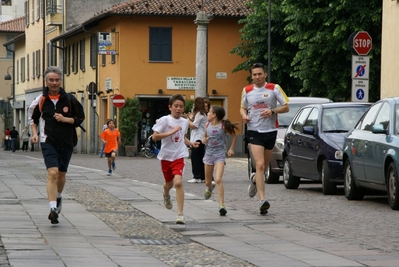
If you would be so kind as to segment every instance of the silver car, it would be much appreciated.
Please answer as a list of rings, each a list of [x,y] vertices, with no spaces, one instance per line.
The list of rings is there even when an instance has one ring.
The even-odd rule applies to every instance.
[[[265,173],[265,182],[269,184],[278,183],[281,175],[283,174],[283,165],[282,154],[284,147],[284,136],[290,123],[299,109],[304,106],[311,104],[324,103],[331,102],[333,101],[327,98],[309,97],[289,97],[289,112],[285,113],[278,114],[278,118],[279,126],[276,141],[272,154],[269,165]],[[250,146],[247,144],[248,168],[248,177],[250,180],[252,175],[253,176],[256,171],[256,167],[250,150]]]

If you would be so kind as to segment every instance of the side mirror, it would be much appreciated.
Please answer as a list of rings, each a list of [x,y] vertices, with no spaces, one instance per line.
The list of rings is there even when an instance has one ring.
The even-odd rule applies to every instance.
[[[314,127],[312,126],[304,126],[303,129],[303,133],[306,134],[310,135],[314,135],[315,131],[314,132]]]

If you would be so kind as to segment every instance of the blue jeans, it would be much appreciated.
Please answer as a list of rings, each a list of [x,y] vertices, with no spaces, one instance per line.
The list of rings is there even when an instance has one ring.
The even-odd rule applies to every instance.
[[[100,150],[99,155],[101,158],[103,156],[104,146],[105,148],[105,143],[102,143],[102,146]]]
[[[15,152],[17,144],[17,139],[16,138],[12,138],[11,141],[11,146],[12,152]]]

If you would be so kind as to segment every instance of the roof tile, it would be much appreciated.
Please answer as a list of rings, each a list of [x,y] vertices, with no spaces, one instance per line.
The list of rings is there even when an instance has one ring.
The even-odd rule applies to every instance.
[[[9,20],[2,22],[0,22],[0,32],[25,32],[25,17],[23,16],[21,17]]]

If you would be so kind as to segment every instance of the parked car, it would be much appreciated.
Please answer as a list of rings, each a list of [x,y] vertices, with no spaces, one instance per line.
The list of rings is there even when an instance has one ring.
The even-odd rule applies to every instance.
[[[323,194],[335,194],[337,184],[343,184],[342,149],[344,142],[344,137],[355,125],[361,117],[371,105],[370,103],[348,102],[335,102],[337,103],[315,104],[306,106],[301,108],[298,112],[287,130],[284,141],[283,162],[283,178],[284,184],[287,189],[298,189],[301,177],[322,182],[322,188]]]
[[[327,98],[309,97],[289,97],[289,112],[285,113],[278,114],[278,118],[279,126],[276,141],[273,150],[269,165],[265,173],[265,182],[269,184],[275,183],[279,183],[279,177],[283,174],[282,153],[284,146],[284,136],[287,129],[290,123],[297,112],[300,108],[309,104],[320,103],[325,103],[333,101]],[[247,155],[248,159],[248,178],[250,179],[252,174],[253,176],[256,171],[256,166],[251,153],[249,146]]]
[[[361,200],[367,192],[380,191],[388,194],[388,203],[393,210],[399,210],[399,180],[398,176],[399,164],[399,97],[383,99],[375,103],[359,121],[353,130],[345,137],[343,151],[344,177],[344,187],[345,195],[348,200]]]

